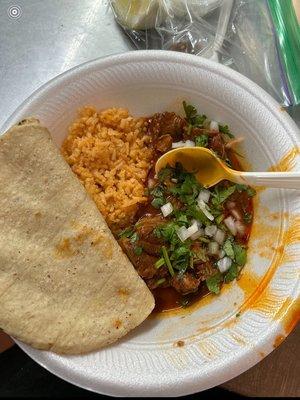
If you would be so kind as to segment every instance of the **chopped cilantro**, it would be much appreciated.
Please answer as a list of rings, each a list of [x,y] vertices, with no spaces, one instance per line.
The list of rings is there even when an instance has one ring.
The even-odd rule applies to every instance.
[[[208,118],[204,115],[199,115],[197,110],[193,105],[187,104],[184,100],[183,103],[183,107],[186,115],[186,119],[189,124],[193,126],[198,126],[196,127],[203,126],[204,121]]]
[[[201,135],[196,137],[195,136],[194,142],[195,140],[195,145],[199,147],[207,147],[208,143],[208,135],[204,134]]]
[[[128,238],[132,236],[134,232],[132,229],[133,228],[128,227],[130,228],[127,228],[120,232],[118,235],[120,238]]]
[[[173,253],[172,254],[172,259],[176,259],[182,257],[180,256],[188,255],[186,254],[190,255],[190,251],[187,247],[182,245],[182,246],[179,247],[175,249]]]
[[[179,174],[181,175],[178,178],[178,183],[174,186],[169,189],[170,193],[171,193],[176,196],[185,204],[190,205],[194,203],[195,203],[197,197],[202,187],[198,182],[194,174],[190,173]]]
[[[139,238],[138,234],[136,233],[137,232],[133,233],[130,239],[131,244],[132,243],[135,243]]]
[[[193,118],[193,125],[197,127],[202,127],[204,122],[207,118],[206,115],[202,114],[204,115],[198,115]]]
[[[217,225],[220,225],[224,219],[225,218],[223,214],[218,215],[216,218],[215,216],[215,221]]]
[[[153,199],[151,203],[153,207],[158,208],[159,208],[164,205],[166,201],[165,202],[164,193],[164,189],[161,185],[157,185],[152,189],[150,191],[150,195],[153,196]]]
[[[219,124],[219,131],[224,134],[226,134],[229,138],[233,138],[235,137],[230,131],[228,125],[223,125]]]
[[[236,184],[236,188],[238,191],[239,192],[246,191],[249,197],[252,197],[256,195],[256,191],[252,188],[246,185],[242,184]]]
[[[223,246],[223,249],[228,257],[229,257],[236,262],[235,263],[239,266],[244,266],[247,260],[246,248],[243,246],[234,242],[233,240],[228,238],[225,242]]]
[[[221,273],[219,272],[217,272],[217,273],[210,277],[206,279],[206,284],[210,292],[217,294],[220,292],[220,289],[222,281],[223,278]]]
[[[187,210],[186,211],[186,215],[190,218],[195,219],[199,221],[203,224],[206,225],[210,223],[209,219],[205,216],[205,215],[199,208],[196,204],[192,204],[194,205],[189,206]]]
[[[162,253],[166,264],[168,268],[169,272],[172,277],[175,275],[174,270],[171,263],[167,250],[165,246],[162,246]]]
[[[139,246],[135,246],[137,247],[134,247],[134,253],[139,256],[142,254],[143,250],[143,248]]]
[[[158,172],[158,178],[160,182],[163,182],[168,178],[172,176],[172,168],[168,166],[162,169]]]
[[[158,286],[164,283],[166,280],[165,278],[162,278],[156,281],[156,286]]]
[[[215,187],[213,192],[212,195],[213,196],[212,201],[213,206],[217,207],[218,206],[222,204],[227,198],[233,194],[236,189],[236,185],[233,185],[227,188],[220,188],[217,186]]]
[[[253,216],[251,213],[245,212],[243,217],[244,221],[246,224],[250,224],[252,220]]]
[[[233,246],[235,256],[235,260],[238,266],[243,266],[246,264],[247,258],[246,248],[238,244],[234,243]]]
[[[155,268],[159,269],[159,268],[165,264],[165,261],[163,257],[160,258],[160,259],[155,262]]]
[[[240,317],[241,313],[242,312],[238,312],[235,316],[236,316],[236,318]]]
[[[224,252],[225,250],[226,255],[232,259],[236,258],[235,257],[235,254],[234,249],[232,243],[230,239],[227,239],[224,244],[223,247]]]
[[[250,197],[254,197],[256,194],[256,193],[255,189],[252,188],[248,186],[247,191],[248,196]]]
[[[164,224],[157,227],[153,230],[154,235],[158,238],[161,238],[165,240],[165,241],[172,242],[173,238],[177,238],[176,232],[179,228],[179,226],[174,222],[171,222]]]
[[[188,218],[186,212],[179,210],[175,210],[174,213],[174,215],[176,219],[176,223],[180,226],[185,226],[187,227],[189,223]]]
[[[186,103],[186,101],[183,101],[183,106],[186,116],[187,121],[190,122],[197,114],[197,109],[193,106],[189,104]]]
[[[224,277],[224,282],[227,283],[231,282],[232,281],[238,277],[239,271],[238,267],[236,263],[232,263],[231,267],[228,270]]]
[[[193,266],[193,262],[192,253],[190,249],[191,242],[187,239],[184,243],[180,242],[172,243],[170,248],[171,252],[170,260],[172,261],[172,266],[176,269],[180,271],[180,273],[184,273],[189,267],[192,268]]]
[[[155,198],[154,198],[151,203],[151,205],[155,208],[159,209],[161,207],[165,204],[165,202],[163,198],[157,198],[159,197]]]

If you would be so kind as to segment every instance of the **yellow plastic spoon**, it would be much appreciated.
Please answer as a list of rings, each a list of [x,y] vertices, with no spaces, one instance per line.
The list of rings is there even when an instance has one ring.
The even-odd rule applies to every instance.
[[[173,168],[177,162],[181,163],[186,171],[195,174],[197,179],[204,187],[208,188],[225,179],[236,183],[257,186],[262,186],[276,188],[300,189],[300,172],[249,172],[237,171],[230,168],[211,151],[203,147],[182,147],[170,151],[162,155],[157,161],[155,167],[156,174],[163,168],[169,165]]]

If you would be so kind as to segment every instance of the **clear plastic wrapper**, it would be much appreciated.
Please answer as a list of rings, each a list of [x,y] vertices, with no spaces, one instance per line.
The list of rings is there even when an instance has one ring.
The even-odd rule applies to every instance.
[[[281,103],[288,106],[300,104],[300,29],[291,0],[284,0],[284,7],[281,0],[129,0],[110,0],[116,19],[130,38],[137,49],[159,49],[181,51],[205,57],[221,63],[238,71],[257,83]]]

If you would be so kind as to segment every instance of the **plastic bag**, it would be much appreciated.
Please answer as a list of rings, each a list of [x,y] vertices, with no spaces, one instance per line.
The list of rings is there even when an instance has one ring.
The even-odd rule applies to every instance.
[[[277,0],[146,0],[110,0],[116,19],[130,38],[137,49],[160,49],[180,51],[190,53],[208,58],[231,67],[256,82],[281,103],[288,106],[300,104],[300,29],[291,0]]]

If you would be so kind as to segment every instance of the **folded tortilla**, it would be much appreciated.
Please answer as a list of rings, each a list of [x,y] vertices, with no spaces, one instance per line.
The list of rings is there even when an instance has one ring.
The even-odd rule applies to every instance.
[[[16,338],[39,349],[45,349],[64,354],[78,354],[96,350],[117,340],[144,321],[151,312],[154,306],[153,296],[117,243],[96,206],[64,160],[53,142],[47,129],[41,126],[38,120],[28,119],[13,127],[0,138],[0,327],[6,332]]]

